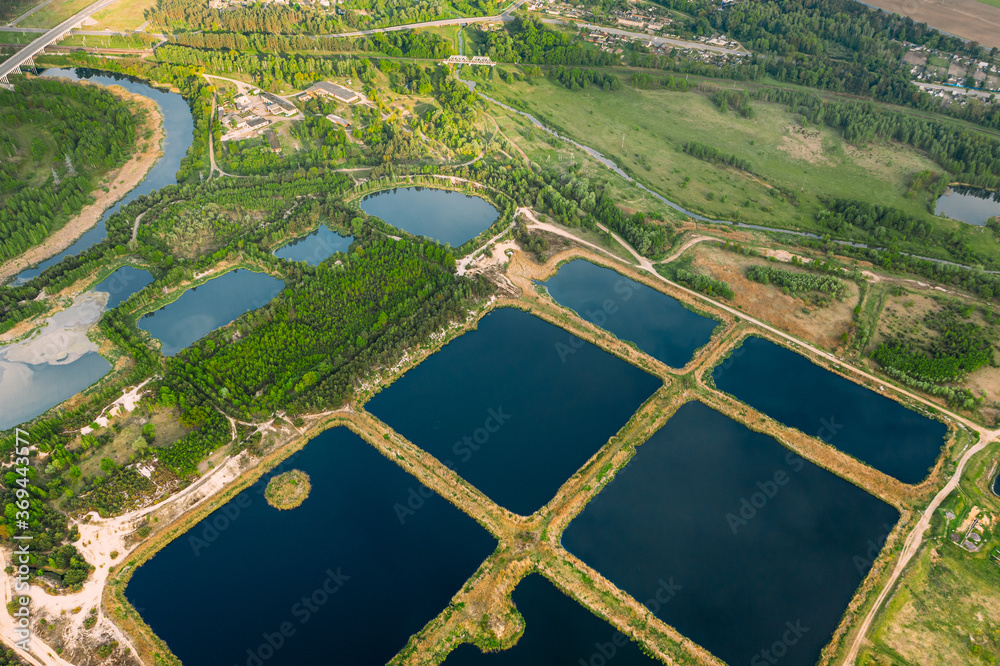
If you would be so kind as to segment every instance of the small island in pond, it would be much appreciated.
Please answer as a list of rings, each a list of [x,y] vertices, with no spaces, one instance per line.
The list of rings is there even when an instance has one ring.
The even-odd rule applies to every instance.
[[[271,506],[280,510],[287,510],[295,508],[301,505],[309,495],[311,488],[309,476],[300,470],[292,470],[273,477],[269,482],[265,491],[265,498]]]

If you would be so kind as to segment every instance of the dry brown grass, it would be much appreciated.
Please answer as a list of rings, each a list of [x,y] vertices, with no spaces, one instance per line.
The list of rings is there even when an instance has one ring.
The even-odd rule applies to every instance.
[[[762,265],[768,262],[756,257],[749,257],[726,251],[711,243],[702,243],[688,250],[697,270],[729,283],[735,292],[733,303],[735,307],[790,334],[827,350],[839,348],[841,335],[847,331],[852,319],[853,309],[858,300],[858,286],[849,280],[844,281],[848,289],[848,298],[843,301],[834,301],[826,307],[816,308],[795,296],[783,294],[779,288],[750,281],[745,276],[746,269],[753,265]],[[782,265],[784,270],[805,270]]]

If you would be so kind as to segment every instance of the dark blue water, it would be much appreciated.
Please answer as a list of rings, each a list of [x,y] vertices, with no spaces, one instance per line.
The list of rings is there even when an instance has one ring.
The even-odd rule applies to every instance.
[[[438,496],[429,494],[420,510],[401,523],[393,504],[418,482],[347,429],[338,427],[317,437],[298,454],[164,548],[133,575],[125,596],[186,666],[300,666],[308,664],[384,665],[406,644],[408,638],[447,607],[451,598],[495,548],[495,540],[469,517]],[[312,491],[301,507],[282,512],[269,506],[261,495],[271,475],[296,468],[310,475]]]
[[[998,496],[1000,496],[1000,474],[998,474],[994,481],[993,486],[993,492]]]
[[[918,483],[925,478],[942,448],[947,431],[946,426],[906,408],[898,403],[812,363],[808,359],[769,341],[750,336],[731,357],[717,367],[713,374],[716,386],[780,422],[813,436],[905,483]]]
[[[1000,216],[1000,192],[993,192],[977,188],[954,186],[949,191],[937,199],[935,214],[982,227],[991,217]]]
[[[130,296],[154,281],[152,274],[145,270],[127,266],[118,269],[107,278],[93,288],[94,291],[109,293],[109,299],[106,305],[106,309],[110,310],[126,300]]]
[[[457,248],[491,226],[498,217],[497,210],[488,202],[478,197],[438,189],[414,187],[388,190],[366,196],[361,203],[362,210],[369,215],[377,216],[390,225],[414,235],[423,236]]]
[[[105,221],[112,215],[139,196],[148,194],[165,186],[176,183],[176,174],[180,167],[180,163],[193,142],[193,119],[187,102],[178,94],[165,91],[123,76],[107,73],[96,74],[94,70],[80,69],[46,69],[42,76],[84,80],[92,83],[121,86],[130,92],[147,97],[157,104],[163,117],[164,139],[162,145],[163,154],[138,185],[105,212],[95,227],[86,232],[69,248],[35,267],[21,273],[14,279],[13,284],[21,284],[38,275],[47,268],[61,261],[64,257],[76,255],[104,239],[106,235]]]
[[[526,516],[550,501],[559,487],[627,422],[635,410],[662,385],[661,381],[586,342],[523,311],[502,308],[482,318],[476,331],[463,334],[369,401],[365,408],[423,449],[431,453],[502,506]]]
[[[187,291],[175,301],[154,312],[145,314],[137,323],[140,329],[147,331],[162,342],[162,354],[172,356],[209,333],[232,322],[242,314],[264,306],[280,292],[284,285],[280,280],[264,274],[238,269]]]
[[[20,424],[40,415],[92,385],[111,370],[111,364],[97,352],[88,352],[72,363],[62,365],[9,363],[0,355],[0,431]]]
[[[505,651],[484,654],[473,644],[463,644],[453,651],[444,662],[444,666],[535,666],[611,664],[615,666],[659,666],[659,662],[643,654],[639,647],[626,636],[566,595],[540,574],[532,574],[519,583],[512,594],[512,600],[525,621],[525,629],[515,646]]]
[[[697,314],[683,307],[680,302],[656,290],[627,278],[612,270],[578,259],[561,266],[557,274],[542,284],[558,303],[574,310],[584,319],[609,331],[622,340],[633,342],[643,351],[672,367],[683,367],[691,358],[696,350],[708,342],[718,322]]]
[[[634,458],[567,528],[562,539],[564,546],[645,605],[661,619],[730,664],[776,664],[792,666],[815,664],[898,517],[896,510],[844,480],[795,455],[766,435],[755,433],[698,402],[685,404],[649,441],[639,447]]]
[[[332,231],[324,225],[320,225],[317,230],[304,237],[279,248],[273,253],[277,257],[293,261],[303,261],[314,267],[327,258],[338,252],[346,252],[353,241],[353,236],[342,236]]]

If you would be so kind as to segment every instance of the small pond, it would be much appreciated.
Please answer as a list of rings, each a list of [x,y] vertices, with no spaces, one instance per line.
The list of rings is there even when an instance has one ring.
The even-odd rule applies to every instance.
[[[13,427],[40,415],[95,383],[111,370],[112,364],[95,351],[89,351],[68,364],[32,364],[8,362],[0,351],[0,403],[4,406],[0,412],[0,430]]]
[[[304,237],[293,241],[275,250],[274,255],[279,258],[295,261],[303,261],[314,267],[337,252],[346,252],[353,241],[353,236],[342,236],[332,231],[324,225],[320,225],[318,229]]]
[[[115,307],[152,282],[154,278],[149,271],[128,266],[123,266],[117,270],[93,288],[93,291],[107,293],[109,298],[105,308],[109,310]]]
[[[973,225],[982,226],[992,217],[1000,215],[1000,193],[977,188],[960,186],[952,186],[937,200],[935,214],[941,215]]]
[[[380,218],[390,225],[417,236],[422,236],[458,247],[490,227],[497,219],[498,213],[492,204],[481,198],[458,192],[430,188],[412,187],[387,190],[366,196],[361,203],[362,210],[366,213]]]
[[[284,285],[280,280],[264,274],[238,269],[187,291],[176,300],[154,312],[148,313],[138,320],[138,327],[161,341],[163,355],[172,356],[209,333],[230,323],[243,314],[266,305],[280,292]]]

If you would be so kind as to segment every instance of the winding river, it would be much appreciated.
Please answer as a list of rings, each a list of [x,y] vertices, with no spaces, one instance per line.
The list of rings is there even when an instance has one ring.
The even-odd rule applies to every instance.
[[[76,81],[82,80],[107,86],[119,86],[134,94],[143,96],[157,104],[163,119],[164,138],[162,144],[163,153],[141,182],[107,210],[95,226],[86,232],[69,248],[16,276],[12,284],[23,284],[68,256],[76,255],[107,237],[105,222],[123,206],[141,196],[175,183],[180,164],[193,142],[194,123],[188,104],[181,95],[160,89],[130,77],[86,69],[55,69],[46,69],[42,76],[65,78]]]
[[[95,324],[106,309],[114,307],[151,281],[152,277],[146,271],[124,266],[92,290],[80,295],[71,307],[47,319],[30,339],[0,347],[0,401],[3,405],[0,430],[12,427],[40,415],[97,382],[111,369],[111,364],[97,353],[97,346],[87,338],[87,331]],[[47,69],[42,76],[83,80],[103,85],[116,85],[156,102],[163,117],[164,138],[162,146],[163,154],[138,185],[105,212],[95,227],[86,232],[68,249],[21,273],[13,281],[13,285],[22,284],[68,256],[77,254],[106,238],[105,221],[123,206],[140,196],[176,182],[176,173],[193,140],[194,123],[187,102],[178,94],[165,91],[129,77],[86,70]]]

